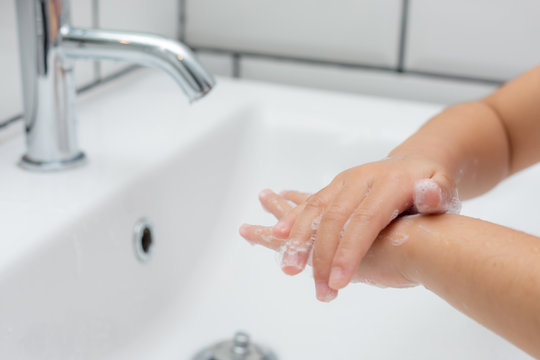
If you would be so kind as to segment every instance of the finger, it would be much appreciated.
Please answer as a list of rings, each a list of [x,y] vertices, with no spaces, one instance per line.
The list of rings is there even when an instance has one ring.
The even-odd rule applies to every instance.
[[[328,284],[332,264],[340,239],[343,234],[343,230],[354,211],[370,191],[370,184],[366,183],[361,186],[357,184],[343,189],[334,199],[325,211],[323,215],[315,238],[313,254],[313,272],[317,293],[317,298],[320,300],[327,298],[330,294]]]
[[[291,211],[292,207],[286,199],[279,195],[268,189],[264,189],[259,194],[259,200],[264,208],[266,210],[275,216],[278,220],[282,218],[286,214]]]
[[[319,301],[325,302],[329,302],[333,300],[337,297],[338,293],[338,291],[329,287],[326,281],[317,281],[315,282],[316,292],[316,296]]]
[[[451,213],[459,213],[461,206],[456,186],[453,180],[437,172],[432,178],[423,179],[416,182],[414,186],[414,206],[417,212],[421,214],[434,214],[450,212]]]
[[[239,229],[240,235],[252,244],[258,244],[273,250],[279,250],[284,244],[286,240],[274,237],[271,233],[271,227],[255,225],[243,224]]]
[[[302,203],[295,208],[291,210],[288,214],[281,218],[274,226],[272,230],[272,234],[277,237],[282,238],[288,238],[298,215],[303,211],[305,207],[305,203]]]
[[[303,205],[303,209],[298,215],[290,232],[289,239],[286,245],[286,250],[282,259],[282,270],[287,274],[294,275],[302,271],[306,264],[311,250],[323,211],[339,189],[333,182],[314,195],[310,196]]]
[[[305,193],[296,191],[289,190],[285,190],[279,193],[284,198],[292,202],[297,205],[298,205],[304,202],[310,195],[309,193]]]
[[[401,212],[410,207],[411,192],[397,190],[403,184],[389,182],[374,185],[371,191],[354,212],[335,253],[330,272],[328,286],[337,290],[346,286],[350,281],[355,271],[368,250],[378,235],[390,222],[396,209]]]
[[[277,237],[284,238],[288,238],[294,224],[299,213],[303,212],[304,206],[303,204],[311,194],[294,191],[282,191],[280,194],[286,199],[298,205],[298,206],[291,211],[285,216],[280,219],[273,229],[273,235]]]

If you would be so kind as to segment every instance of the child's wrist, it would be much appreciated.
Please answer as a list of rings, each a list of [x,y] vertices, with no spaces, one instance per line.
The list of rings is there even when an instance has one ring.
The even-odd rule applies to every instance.
[[[427,229],[423,223],[429,216],[417,215],[412,215],[399,218],[387,229],[393,234],[407,240],[400,243],[394,243],[391,245],[396,246],[393,260],[397,270],[408,280],[412,283],[418,284],[422,284],[422,280],[421,267],[419,263],[419,254],[418,247],[428,241],[428,233],[424,230]]]

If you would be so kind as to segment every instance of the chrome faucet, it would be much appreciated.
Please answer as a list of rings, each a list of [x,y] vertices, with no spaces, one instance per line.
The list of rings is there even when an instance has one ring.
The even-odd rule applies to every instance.
[[[188,47],[179,42],[159,36],[140,33],[71,27],[69,0],[15,0],[17,13],[24,100],[24,114],[26,138],[26,152],[19,164],[26,169],[43,171],[64,169],[84,164],[85,156],[78,146],[75,106],[75,88],[73,74],[74,61],[81,58],[118,60],[160,68],[165,71],[176,80],[190,101],[199,99],[210,91],[214,84],[213,78],[202,66]]]

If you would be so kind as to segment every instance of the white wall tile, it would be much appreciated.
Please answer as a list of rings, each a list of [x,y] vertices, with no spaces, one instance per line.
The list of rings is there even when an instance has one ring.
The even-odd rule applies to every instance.
[[[388,67],[395,67],[397,63],[402,0],[336,0],[332,1],[290,0],[257,1],[251,0],[186,0],[186,38],[188,43],[194,46],[206,47],[327,60],[339,62],[367,64]]]
[[[232,55],[223,53],[219,53],[204,51],[197,51],[196,54],[197,57],[200,61],[211,74],[216,75],[232,77],[233,75],[233,60]]]
[[[248,57],[242,57],[240,61],[240,73],[243,78],[324,89],[401,99],[430,102],[444,104],[449,104],[481,98],[495,90],[495,86],[457,81],[444,80],[383,71],[364,70],[355,68],[332,66],[310,64],[299,62],[280,61]]]
[[[177,39],[178,36],[179,18],[179,13],[178,0],[163,0],[143,1],[121,0],[101,0],[99,4],[99,26],[104,29],[137,31],[158,34]],[[101,65],[101,73],[103,77],[107,76],[126,68],[129,64],[119,62],[107,61],[103,61]]]
[[[411,0],[406,57],[406,68],[412,70],[425,71],[503,80],[512,78],[540,62],[540,23],[539,19],[540,5],[539,0],[522,0],[518,1],[502,0],[455,0],[451,1]]]
[[[17,28],[14,1],[0,1],[0,77],[2,80],[2,84],[0,88],[0,121],[18,114],[22,113],[22,93],[20,73],[17,32]],[[92,17],[91,10],[91,0],[79,0],[74,2],[72,7],[74,24],[81,26],[90,26]],[[78,86],[86,85],[94,80],[94,74],[93,67],[90,61],[84,61],[76,63],[75,75]]]
[[[0,90],[0,121],[21,113],[22,109],[22,95],[18,49],[18,42],[16,28],[16,21],[14,1],[0,1],[0,77],[1,81]]]

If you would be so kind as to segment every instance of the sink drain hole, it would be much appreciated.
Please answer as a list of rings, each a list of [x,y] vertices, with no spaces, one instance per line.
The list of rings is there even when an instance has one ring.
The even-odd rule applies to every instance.
[[[135,251],[137,258],[141,261],[145,262],[149,260],[155,241],[153,229],[152,224],[148,220],[143,218],[136,223],[134,227],[134,243]]]

